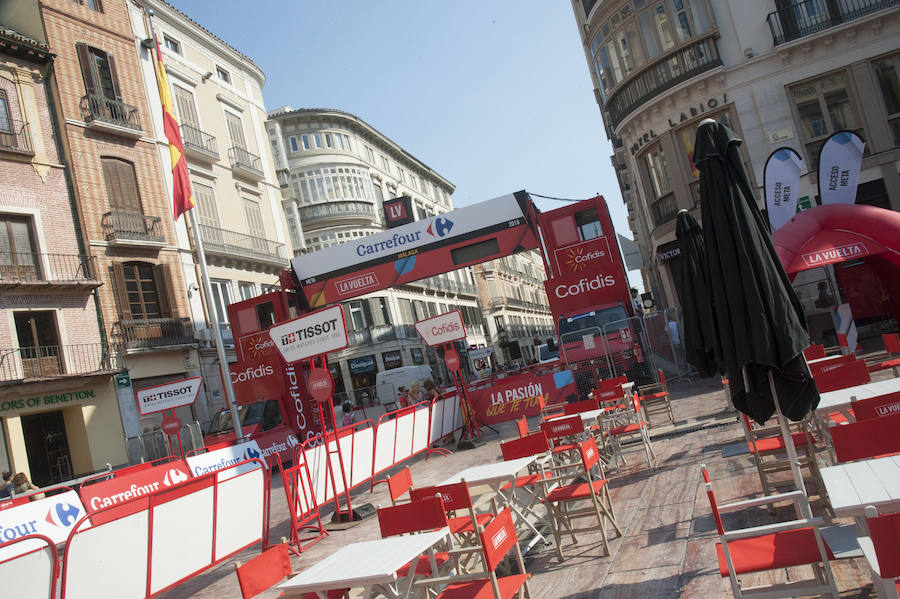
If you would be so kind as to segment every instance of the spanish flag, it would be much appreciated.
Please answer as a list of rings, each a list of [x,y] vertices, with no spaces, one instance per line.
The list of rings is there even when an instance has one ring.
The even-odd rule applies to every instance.
[[[169,145],[172,165],[173,181],[174,216],[176,221],[186,211],[191,209],[195,206],[190,184],[186,161],[184,157],[183,144],[178,123],[174,115],[172,98],[158,41],[154,35],[157,56],[156,65],[156,75],[163,112],[164,133]]]

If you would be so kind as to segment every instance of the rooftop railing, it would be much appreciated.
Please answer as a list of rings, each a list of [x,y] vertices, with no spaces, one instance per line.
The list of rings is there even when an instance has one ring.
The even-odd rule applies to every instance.
[[[802,38],[890,7],[900,4],[900,0],[805,0],[769,13],[767,19],[775,46]]]

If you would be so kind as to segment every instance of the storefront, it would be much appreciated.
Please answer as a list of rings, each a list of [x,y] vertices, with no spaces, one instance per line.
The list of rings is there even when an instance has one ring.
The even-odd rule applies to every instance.
[[[374,355],[368,355],[351,358],[348,362],[351,377],[352,387],[358,390],[375,386],[375,376],[377,372],[377,363]]]
[[[18,385],[5,390],[0,405],[0,438],[4,455],[0,455],[3,470],[26,473],[35,485],[47,486],[104,468],[106,464],[119,465],[128,462],[121,419],[113,375],[82,378],[69,378],[48,383]]]
[[[403,363],[401,351],[398,350],[394,351],[382,352],[382,358],[385,370],[389,370],[401,367]]]

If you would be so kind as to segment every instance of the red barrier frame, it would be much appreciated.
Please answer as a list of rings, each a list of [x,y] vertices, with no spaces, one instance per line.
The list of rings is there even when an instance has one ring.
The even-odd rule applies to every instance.
[[[59,560],[56,544],[49,538],[43,535],[37,534],[33,534],[16,538],[10,541],[4,543],[0,543],[0,548],[4,548],[9,547],[17,543],[32,540],[39,540],[44,542],[52,551],[52,560],[53,566],[51,576],[50,593],[49,595],[50,599],[55,599],[56,595],[56,591],[60,573]],[[39,551],[44,551],[46,547],[39,547],[34,549],[4,560],[0,561],[0,564],[7,563]]]

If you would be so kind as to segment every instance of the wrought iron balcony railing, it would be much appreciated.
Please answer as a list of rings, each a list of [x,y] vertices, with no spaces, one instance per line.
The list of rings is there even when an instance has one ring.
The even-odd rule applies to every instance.
[[[715,41],[716,31],[706,37],[697,40],[648,64],[633,77],[611,93],[605,107],[609,114],[612,128],[616,128],[624,118],[644,102],[675,85],[722,64]]]
[[[91,373],[120,370],[124,366],[118,353],[110,351],[110,347],[102,342],[93,344],[59,345],[15,348],[0,350],[0,381],[5,382],[29,379],[84,375]]]
[[[300,206],[299,213],[302,223],[307,224],[316,221],[330,219],[363,218],[369,220],[374,220],[375,216],[374,208],[372,204],[364,202],[352,201],[340,201],[314,205]]]
[[[139,213],[112,211],[103,215],[101,222],[101,227],[107,241],[115,242],[122,241],[157,243],[164,243],[165,239],[162,231],[161,218],[157,216],[150,216]]]
[[[96,94],[87,94],[81,98],[82,119],[87,123],[106,123],[138,132],[142,130],[140,124],[137,107],[126,104],[119,100],[107,98]]]
[[[96,269],[94,257],[74,254],[37,253],[19,252],[0,252],[0,285],[13,284],[36,284],[53,282],[66,283],[92,283],[99,282]]]
[[[231,255],[238,254],[245,257],[270,260],[274,259],[287,260],[285,246],[281,243],[243,233],[223,229],[208,225],[200,224],[201,238],[204,244],[204,248],[211,253],[221,253]]]
[[[28,123],[13,119],[5,120],[6,128],[0,128],[0,151],[9,151],[28,154],[33,154],[33,150],[30,138]]]
[[[113,337],[127,349],[144,348],[153,348],[196,343],[193,326],[190,318],[151,318],[149,319],[140,319],[120,320],[113,326]]]
[[[260,157],[251,153],[242,147],[234,146],[228,150],[229,157],[232,169],[237,169],[260,178],[264,176]]]
[[[216,138],[191,125],[185,124],[180,125],[183,143],[186,152],[192,150],[215,160],[219,160],[219,155],[217,147]]]
[[[819,32],[893,6],[900,4],[900,0],[804,0],[768,14],[767,19],[775,46]]]

